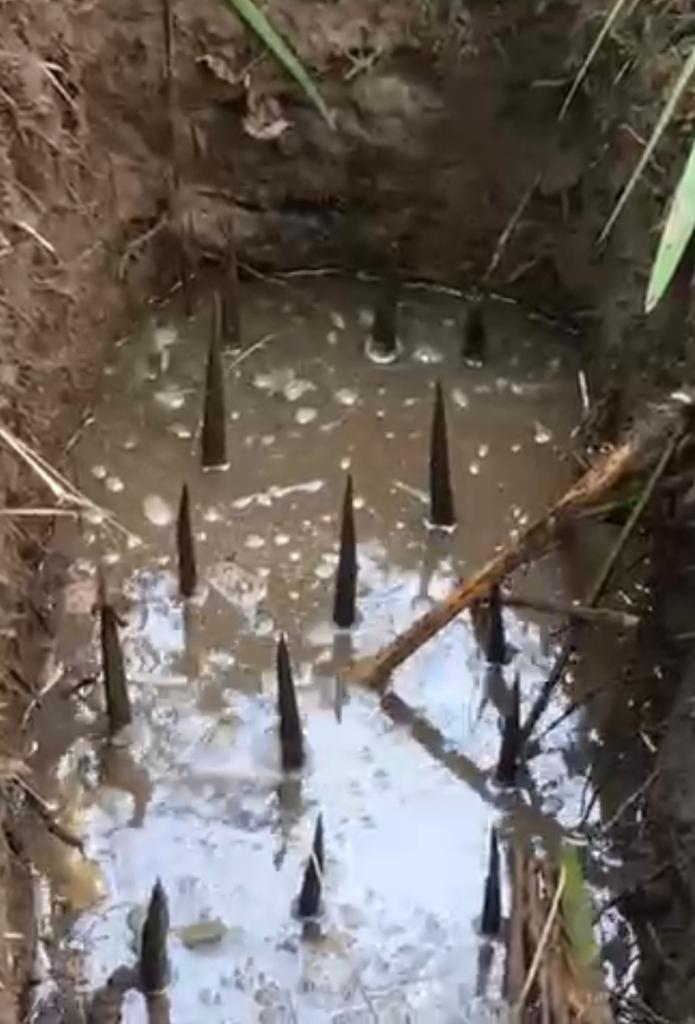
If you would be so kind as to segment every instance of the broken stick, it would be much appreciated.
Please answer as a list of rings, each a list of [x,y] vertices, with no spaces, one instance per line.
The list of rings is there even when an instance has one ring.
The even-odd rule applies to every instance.
[[[581,478],[555,503],[547,513],[527,528],[513,544],[504,548],[481,568],[466,579],[449,596],[417,620],[375,655],[357,662],[348,673],[348,681],[360,683],[383,691],[392,672],[476,599],[486,597],[490,589],[521,566],[547,552],[567,525],[578,513],[587,509],[614,488],[653,463],[657,449],[662,449],[666,438],[675,432],[679,435],[686,429],[693,416],[695,394],[679,393],[655,410],[619,445],[611,451],[600,456]]]

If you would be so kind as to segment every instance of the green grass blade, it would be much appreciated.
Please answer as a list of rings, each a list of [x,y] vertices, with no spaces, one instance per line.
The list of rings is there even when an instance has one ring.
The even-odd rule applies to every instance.
[[[588,973],[598,964],[599,952],[594,936],[592,918],[592,904],[590,895],[585,883],[577,849],[576,847],[566,842],[562,845],[561,862],[565,872],[565,885],[562,895],[562,905],[563,919],[575,963]]]
[[[223,0],[227,5],[237,14],[258,37],[302,88],[309,99],[316,107],[331,127],[333,127],[333,119],[313,79],[299,59],[253,0]]]
[[[605,241],[643,172],[672,116],[675,109],[695,70],[695,46],[691,52],[678,78],[648,142],[627,184],[623,190],[599,238],[599,244]]]
[[[660,241],[656,257],[652,267],[645,305],[645,312],[649,313],[653,310],[666,292],[695,228],[695,137],[686,166],[675,191],[667,220]]]

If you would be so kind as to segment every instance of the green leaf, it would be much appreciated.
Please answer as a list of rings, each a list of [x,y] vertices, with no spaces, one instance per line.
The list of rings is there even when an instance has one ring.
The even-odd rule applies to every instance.
[[[223,0],[235,13],[239,15],[302,88],[309,99],[317,108],[329,125],[333,128],[333,119],[313,79],[299,59],[253,0]]]
[[[675,109],[695,70],[695,46],[694,46],[673,88],[665,106],[653,131],[627,184],[623,190],[599,238],[599,244],[605,241],[638,181],[644,169],[651,157],[663,133],[670,121]]]
[[[695,137],[685,168],[676,188],[667,220],[660,241],[656,257],[652,267],[645,305],[645,312],[649,313],[653,310],[666,292],[695,228]]]
[[[565,883],[561,903],[564,923],[575,963],[586,971],[590,971],[597,965],[599,954],[593,931],[591,897],[583,877],[577,847],[564,842],[561,853],[561,862],[565,872]]]

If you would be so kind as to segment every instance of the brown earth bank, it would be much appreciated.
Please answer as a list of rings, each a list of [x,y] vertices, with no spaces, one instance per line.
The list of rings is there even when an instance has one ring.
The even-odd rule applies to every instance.
[[[572,322],[595,397],[617,382],[625,417],[637,399],[693,379],[688,330],[689,275],[682,272],[661,312],[647,323],[640,312],[658,219],[692,123],[693,103],[683,103],[666,141],[604,249],[595,239],[647,138],[695,31],[687,3],[647,4],[618,23],[561,123],[557,112],[609,5],[529,0],[513,4],[414,0],[272,0],[268,12],[316,75],[335,122],[332,129],[232,14],[215,0],[167,5],[157,0],[128,0],[116,7],[87,0],[7,0],[0,8],[0,395],[3,425],[56,465],[64,467],[66,445],[93,401],[104,348],[151,298],[177,283],[182,249],[198,272],[220,258],[232,221],[244,273],[328,267],[377,272],[395,257],[403,274],[467,289],[488,288]],[[623,845],[630,852],[625,908],[636,922],[645,955],[644,994],[650,1005],[677,1021],[692,1003],[695,830],[690,701],[695,688],[692,669],[682,676],[692,575],[684,574],[693,534],[669,511],[642,543],[652,560],[652,606],[627,676],[613,691],[631,710],[611,735],[640,775],[657,780],[647,791],[647,821],[622,821]],[[2,752],[5,778],[13,777],[32,740],[15,729],[36,689],[48,599],[29,585],[47,538],[22,517],[2,517],[0,574],[7,733]],[[22,1020],[33,945],[27,856],[20,841],[18,787],[8,781],[2,806],[6,839],[0,869],[0,1021]],[[9,449],[1,449],[2,506],[50,505],[53,499]],[[635,752],[627,740],[646,730],[648,746]],[[169,64],[164,42],[167,16],[174,21]]]

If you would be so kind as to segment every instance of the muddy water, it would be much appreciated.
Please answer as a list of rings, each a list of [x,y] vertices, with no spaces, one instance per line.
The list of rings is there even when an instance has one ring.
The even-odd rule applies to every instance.
[[[179,1024],[220,1024],[233,1021],[479,1021],[499,1007],[502,947],[482,942],[478,929],[490,828],[496,823],[504,840],[516,828],[551,843],[581,820],[585,782],[581,743],[571,719],[544,739],[518,792],[501,792],[492,779],[513,674],[520,672],[524,710],[548,671],[556,641],[552,620],[504,612],[512,661],[498,672],[486,666],[467,615],[452,624],[401,668],[392,681],[406,708],[390,719],[367,692],[336,693],[335,667],[385,643],[564,489],[571,471],[565,451],[579,410],[570,340],[502,304],[490,310],[491,354],[487,368],[465,366],[459,357],[459,302],[409,290],[400,307],[401,360],[392,367],[375,366],[363,357],[370,293],[367,285],[315,281],[288,285],[260,282],[244,288],[244,350],[227,353],[229,469],[202,473],[197,439],[209,319],[205,301],[192,321],[164,307],[111,353],[97,414],[71,451],[76,481],[90,497],[113,512],[129,536],[89,522],[61,524],[55,557],[64,564],[57,657],[64,677],[40,713],[35,784],[65,807],[65,822],[85,837],[86,861],[53,843],[42,864],[61,913],[62,944],[76,959],[85,991],[100,985],[119,964],[134,962],[138,928],[151,886],[160,877],[171,901],[171,1019]],[[96,624],[91,612],[100,557],[124,622],[122,637],[135,721],[119,745],[106,744],[100,686],[66,697],[80,679],[98,674]],[[449,538],[425,530],[428,436],[434,379],[445,387],[459,527]],[[356,478],[360,623],[351,634],[335,634],[330,623],[339,511],[347,468]],[[282,778],[276,739],[274,644],[279,630],[289,637],[309,755],[302,777]],[[318,930],[304,936],[292,909],[319,811],[326,831],[325,911]],[[182,482],[190,485],[201,583],[199,597],[185,607],[177,596],[173,520]],[[562,565],[549,559],[514,581],[519,594],[564,597]],[[140,995],[129,994],[124,1020],[146,1020]],[[559,693],[550,717],[563,710],[567,697]]]

